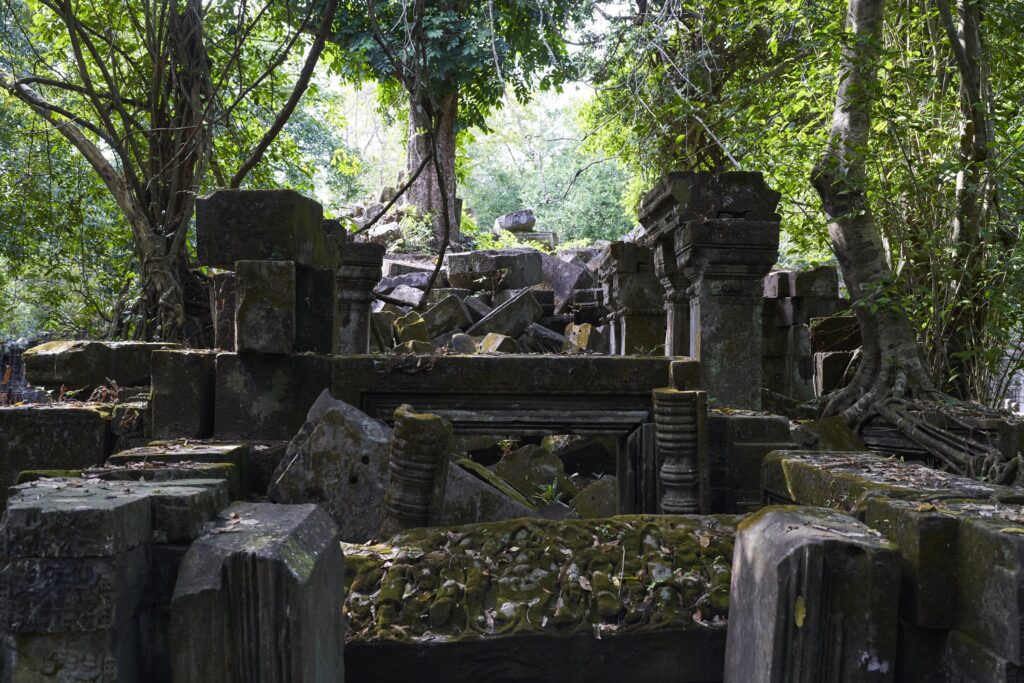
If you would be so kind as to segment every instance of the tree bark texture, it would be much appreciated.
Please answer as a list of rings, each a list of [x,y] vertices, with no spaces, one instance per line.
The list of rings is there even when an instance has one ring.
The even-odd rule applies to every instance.
[[[865,416],[874,403],[894,395],[925,394],[934,390],[918,349],[916,336],[905,313],[896,306],[878,300],[892,282],[893,274],[867,198],[865,156],[868,145],[884,14],[884,0],[850,0],[846,24],[847,43],[843,50],[838,93],[826,152],[815,168],[812,180],[821,198],[833,249],[853,300],[864,340],[861,363],[850,384],[833,397],[825,409],[828,414],[840,414],[852,424]]]
[[[410,96],[408,128],[407,172],[411,176],[420,168],[424,158],[430,155],[431,143],[428,131],[435,130],[437,152],[444,182],[442,187],[435,172],[423,172],[407,190],[407,203],[416,207],[420,214],[429,214],[432,227],[432,247],[439,248],[444,239],[444,204],[441,193],[446,193],[450,229],[450,242],[456,243],[460,241],[456,200],[456,186],[455,167],[456,151],[455,126],[457,117],[458,91],[446,95],[434,105],[424,100],[425,96]]]

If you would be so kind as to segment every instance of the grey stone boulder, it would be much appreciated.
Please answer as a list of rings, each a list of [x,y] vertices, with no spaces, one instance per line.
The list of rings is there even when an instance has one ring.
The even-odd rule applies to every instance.
[[[617,505],[618,495],[615,477],[603,477],[585,487],[574,497],[569,502],[570,507],[578,513],[579,517],[586,518],[608,517],[617,514]]]
[[[479,353],[521,353],[522,349],[515,339],[507,336],[495,333],[488,333],[480,342],[478,347]]]
[[[402,343],[413,341],[427,342],[431,336],[426,322],[418,312],[414,311],[410,312],[394,320],[393,325],[395,338],[397,342]]]
[[[345,625],[341,610],[344,597],[344,564],[337,531],[329,516],[314,505],[279,505],[238,502],[226,509],[221,523],[191,545],[182,562],[171,603],[170,633],[172,674],[174,682],[213,681],[240,683],[251,681],[308,683],[344,680],[343,650]]]
[[[490,297],[485,302],[483,293],[477,293],[463,299],[463,303],[473,323],[479,322],[481,320],[493,311],[493,306],[489,303]]]
[[[493,227],[495,231],[506,230],[515,233],[528,232],[532,230],[536,223],[536,218],[532,209],[525,208],[500,216],[496,219]]]
[[[746,519],[739,527],[733,558],[725,671],[725,683],[812,683],[817,681],[884,682],[894,681],[901,574],[900,558],[896,546],[867,526],[843,514],[823,508],[768,507]]]
[[[467,334],[475,336],[483,336],[489,333],[497,333],[515,338],[525,332],[529,325],[537,321],[543,314],[542,307],[537,302],[530,290],[524,289],[514,297],[493,310],[482,319],[467,330]]]
[[[455,352],[462,354],[473,354],[477,352],[477,343],[474,338],[465,334],[459,333],[452,336],[448,346]]]
[[[390,428],[347,403],[334,399],[326,389],[310,408],[306,421],[290,444],[284,457],[274,473],[268,493],[271,500],[282,503],[315,503],[321,506],[336,522],[342,541],[361,542],[376,538],[381,528],[391,434]]]

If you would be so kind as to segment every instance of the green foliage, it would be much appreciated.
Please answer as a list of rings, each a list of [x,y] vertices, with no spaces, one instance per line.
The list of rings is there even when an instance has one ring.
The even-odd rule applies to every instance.
[[[415,75],[417,83],[435,103],[454,91],[460,94],[459,113],[460,127],[485,127],[487,114],[500,103],[508,87],[523,102],[536,89],[556,88],[577,74],[568,52],[564,32],[589,14],[589,4],[565,0],[443,0],[425,3],[421,24],[415,24],[413,7],[402,0],[348,0],[340,3],[333,41],[342,49],[330,59],[333,70],[351,83],[377,79],[383,84],[381,102],[387,105],[402,101],[402,88],[408,88],[409,75],[396,72],[395,60]]]
[[[130,234],[119,211],[99,179],[63,138],[0,93],[0,226],[0,338],[29,336],[45,331],[74,336],[98,336],[109,322],[111,304],[130,276],[133,259]]]
[[[628,231],[634,224],[622,206],[629,181],[625,170],[618,161],[585,144],[577,116],[584,93],[571,94],[542,93],[529,107],[512,103],[491,115],[488,121],[489,133],[471,136],[465,147],[469,170],[463,186],[463,194],[482,226],[490,226],[498,216],[526,207],[533,208],[537,217],[537,229],[557,233],[561,242],[576,240],[616,239]]]

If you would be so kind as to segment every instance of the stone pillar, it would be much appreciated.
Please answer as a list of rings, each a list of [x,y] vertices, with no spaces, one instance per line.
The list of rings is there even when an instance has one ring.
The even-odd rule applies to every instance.
[[[682,391],[670,388],[653,390],[657,459],[661,461],[659,472],[660,512],[664,514],[695,514],[708,512],[708,502],[705,423],[706,415],[706,393],[699,391]]]
[[[642,199],[639,216],[647,231],[646,242],[662,250],[665,278],[671,274],[667,250],[671,244],[677,274],[681,273],[690,284],[689,354],[702,362],[704,385],[717,404],[734,408],[761,409],[762,304],[763,278],[777,259],[780,219],[775,212],[780,195],[766,186],[760,173],[735,172],[719,174],[686,172],[669,174]],[[672,306],[679,306],[676,294]]]
[[[655,273],[659,278],[665,291],[666,328],[665,333],[665,356],[690,356],[690,306],[689,293],[690,283],[687,277],[677,266],[673,244],[667,240],[662,240],[655,243],[652,248],[654,259]]]
[[[665,314],[663,307],[664,294],[662,286],[654,272],[653,256],[649,248],[635,243],[618,241],[612,243],[605,252],[598,269],[603,285],[605,302],[609,310],[607,318],[611,332],[611,353],[619,355],[651,355],[660,351],[664,342]]]
[[[371,305],[374,298],[373,289],[380,279],[385,247],[370,243],[346,243],[335,278],[335,323],[337,331],[334,340],[336,354],[365,354],[369,352],[371,326]]]
[[[388,467],[388,479],[384,502],[384,516],[381,533],[386,538],[406,528],[426,526],[439,515],[444,499],[450,448],[453,435],[452,426],[447,420],[432,414],[416,413],[410,405],[400,405],[395,412],[395,421]]]

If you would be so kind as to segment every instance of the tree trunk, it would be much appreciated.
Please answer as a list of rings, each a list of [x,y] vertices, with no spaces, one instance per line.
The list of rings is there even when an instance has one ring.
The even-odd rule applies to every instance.
[[[430,165],[407,190],[407,201],[422,214],[429,214],[432,227],[432,246],[437,249],[443,241],[445,232],[443,203],[441,193],[446,193],[451,242],[460,242],[456,197],[455,161],[456,155],[455,126],[457,114],[458,92],[447,95],[436,104],[423,103],[423,97],[410,96],[407,160],[407,172],[410,176],[416,173],[422,161],[430,152],[430,140],[427,131],[435,129],[437,153],[444,179],[444,188],[439,185],[437,174]]]
[[[983,229],[987,222],[994,199],[994,188],[988,168],[991,159],[990,146],[993,137],[990,118],[990,96],[985,69],[981,25],[983,13],[981,3],[973,0],[958,0],[955,18],[947,0],[935,0],[937,5],[959,73],[959,95],[962,118],[960,129],[960,166],[956,181],[956,212],[952,227],[952,241],[962,268],[959,281],[952,285],[951,299],[955,302],[947,338],[947,358],[952,377],[950,389],[961,398],[969,398],[973,390],[979,389],[974,381],[980,376],[975,370],[976,362],[966,352],[977,343],[987,321],[988,310],[982,290],[985,249]]]
[[[812,180],[821,198],[834,251],[853,300],[864,340],[861,363],[851,383],[831,399],[825,410],[831,414],[841,414],[848,422],[855,423],[865,416],[874,403],[894,395],[927,394],[933,389],[918,348],[916,336],[905,313],[891,301],[893,274],[867,198],[865,154],[867,149],[875,91],[884,12],[883,0],[850,0],[846,26],[850,41],[843,51],[838,92],[827,150],[815,168]]]

